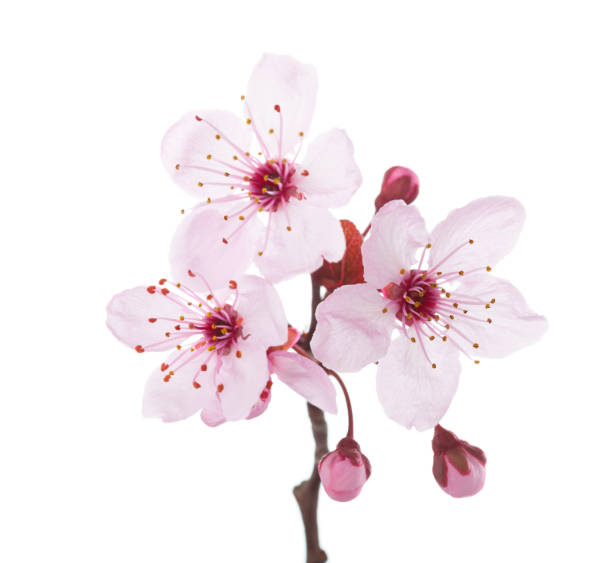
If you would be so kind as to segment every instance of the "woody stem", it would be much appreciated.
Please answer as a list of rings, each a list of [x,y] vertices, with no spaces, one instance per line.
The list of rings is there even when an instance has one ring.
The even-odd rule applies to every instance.
[[[319,540],[317,513],[320,482],[318,471],[318,462],[328,452],[327,439],[327,426],[323,411],[310,403],[307,403],[308,414],[311,424],[312,432],[315,443],[314,466],[310,477],[294,487],[293,492],[299,506],[304,526],[307,554],[306,563],[323,563],[328,560],[325,551],[320,547]],[[311,275],[312,288],[311,323],[308,333],[300,338],[299,348],[310,356],[310,342],[316,328],[316,321],[315,312],[316,308],[321,301],[321,287]]]

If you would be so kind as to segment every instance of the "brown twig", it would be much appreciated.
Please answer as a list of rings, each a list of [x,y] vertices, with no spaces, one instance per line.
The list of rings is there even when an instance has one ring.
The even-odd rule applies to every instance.
[[[294,487],[293,492],[299,506],[304,526],[307,554],[306,563],[323,563],[328,560],[325,551],[320,548],[319,540],[317,514],[320,480],[317,466],[320,459],[328,452],[327,437],[327,425],[323,411],[309,402],[307,408],[311,424],[312,432],[315,443],[314,465],[311,477]],[[320,293],[321,287],[311,275],[312,289],[311,322],[308,333],[300,339],[300,346],[310,353],[310,342],[316,328],[316,321],[315,312],[316,308],[321,301]]]

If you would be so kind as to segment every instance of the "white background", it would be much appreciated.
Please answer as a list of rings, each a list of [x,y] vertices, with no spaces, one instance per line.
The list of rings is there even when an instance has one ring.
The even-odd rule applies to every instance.
[[[302,528],[290,488],[311,471],[312,447],[304,401],[276,383],[269,412],[256,420],[209,429],[196,418],[171,425],[140,417],[141,392],[147,375],[162,358],[138,355],[115,341],[104,326],[106,301],[116,292],[167,274],[167,247],[183,208],[194,203],[167,178],[159,159],[159,143],[166,129],[189,108],[222,108],[237,111],[251,68],[263,52],[287,53],[317,66],[320,88],[312,134],[337,125],[349,130],[365,182],[351,204],[337,213],[366,227],[384,169],[396,163],[414,168],[422,180],[418,205],[431,228],[452,209],[478,197],[496,194],[516,195],[528,209],[528,220],[517,248],[496,271],[520,287],[533,307],[549,317],[550,330],[539,344],[501,361],[465,364],[459,391],[443,423],[488,453],[488,483],[477,497],[457,501],[440,492],[431,475],[430,432],[410,432],[386,419],[376,400],[373,368],[346,378],[355,402],[357,438],[373,464],[373,474],[358,500],[343,505],[322,497],[320,511],[322,544],[333,562],[609,561],[610,451],[610,220],[612,101],[610,15],[608,2],[245,2],[14,2],[3,8],[0,36],[2,57],[1,126],[2,336],[0,558],[8,563],[48,561],[77,562],[298,562],[303,560]],[[291,321],[306,328],[308,282],[306,276],[280,287]],[[346,419],[342,410],[330,423],[331,442],[341,438]]]

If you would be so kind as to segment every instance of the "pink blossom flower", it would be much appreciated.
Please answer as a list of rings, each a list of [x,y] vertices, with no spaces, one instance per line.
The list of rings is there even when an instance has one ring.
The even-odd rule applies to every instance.
[[[387,415],[400,424],[420,430],[433,427],[447,410],[458,384],[460,352],[467,357],[502,357],[537,340],[547,328],[546,319],[532,312],[517,289],[507,281],[492,276],[489,271],[514,245],[524,222],[524,210],[517,200],[505,197],[489,197],[480,199],[454,211],[429,234],[417,209],[399,200],[389,202],[378,211],[372,222],[372,233],[363,246],[364,277],[367,283],[340,287],[320,304],[316,313],[318,325],[312,341],[313,352],[327,367],[339,371],[357,371],[369,363],[380,360],[377,376],[378,396]],[[394,331],[400,336],[392,340]]]
[[[335,412],[335,390],[324,371],[315,363],[298,355],[269,347],[282,345],[287,338],[287,322],[280,298],[270,283],[254,275],[229,282],[229,288],[213,291],[202,276],[190,270],[191,285],[173,284],[162,278],[157,285],[135,287],[114,296],[107,308],[107,325],[116,337],[139,352],[174,350],[150,376],[145,389],[143,410],[145,416],[161,418],[165,421],[178,421],[200,411],[202,420],[213,427],[225,421],[256,417],[265,410],[270,399],[271,371],[278,373],[279,379],[317,406],[330,412]]]
[[[325,455],[318,464],[318,471],[325,491],[332,499],[342,502],[350,501],[358,496],[363,486],[371,474],[371,466],[367,457],[361,451],[358,443],[350,437],[346,437],[339,442],[335,450]]]
[[[314,139],[304,157],[300,158],[303,141],[308,131],[315,104],[317,81],[314,68],[286,56],[265,55],[256,66],[249,81],[244,102],[244,120],[226,111],[191,111],[169,129],[162,142],[162,160],[173,179],[186,191],[205,202],[185,217],[174,244],[183,247],[186,239],[201,248],[201,261],[193,266],[212,282],[245,269],[254,259],[262,274],[271,281],[278,281],[298,273],[315,271],[325,259],[332,262],[342,258],[345,246],[342,228],[327,208],[344,205],[360,185],[361,175],[353,157],[353,145],[344,131],[335,128]],[[250,150],[253,135],[258,148]]]
[[[479,492],[484,486],[486,472],[485,467],[487,461],[484,452],[480,449],[460,439],[453,433],[437,425],[432,443],[432,448],[434,452],[433,475],[443,491],[452,496],[458,498],[472,496]]]

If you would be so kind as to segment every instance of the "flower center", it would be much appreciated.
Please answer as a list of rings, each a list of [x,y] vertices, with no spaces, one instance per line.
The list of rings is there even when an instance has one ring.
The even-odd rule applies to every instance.
[[[194,328],[202,332],[203,340],[200,345],[207,345],[210,351],[216,350],[218,354],[226,355],[230,353],[232,346],[242,334],[242,319],[238,317],[236,310],[227,303],[221,307],[215,308],[213,312],[209,312],[202,322],[195,324]]]
[[[259,166],[249,180],[249,185],[248,189],[251,195],[251,199],[257,203],[261,211],[276,212],[281,205],[288,202],[291,197],[300,198],[297,187],[293,182],[293,178],[296,171],[295,167],[284,160],[279,162],[271,160]]]
[[[428,322],[437,317],[436,311],[440,300],[440,296],[435,276],[424,270],[410,270],[399,284],[393,283],[388,284],[383,290],[383,295],[397,303],[398,307],[396,317],[407,326],[411,326],[416,322]]]

